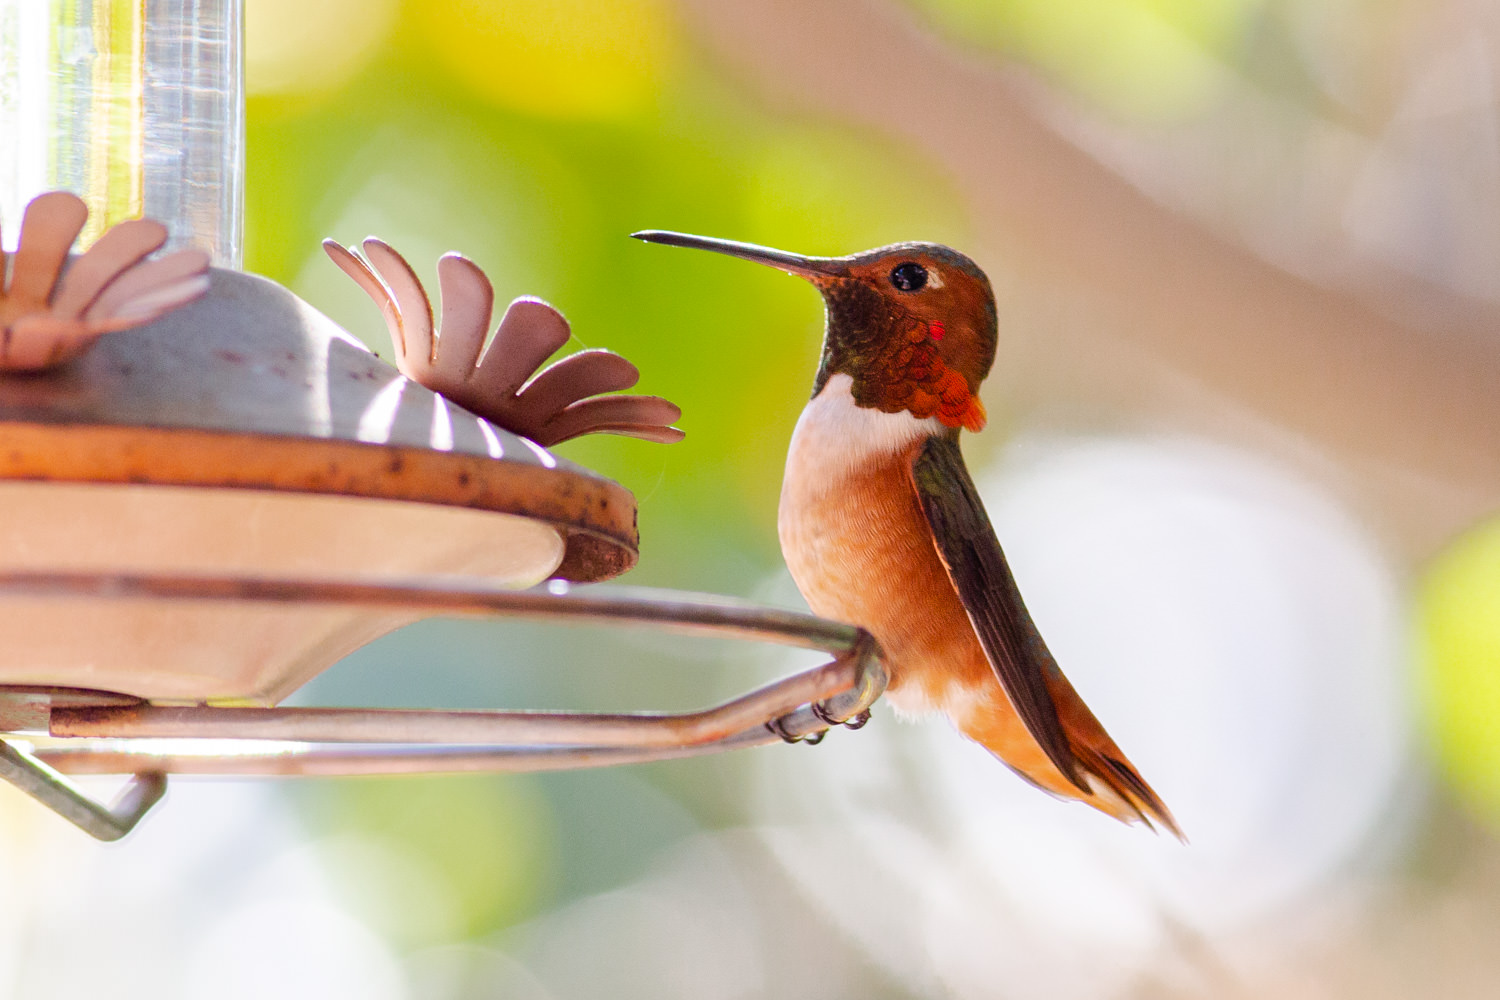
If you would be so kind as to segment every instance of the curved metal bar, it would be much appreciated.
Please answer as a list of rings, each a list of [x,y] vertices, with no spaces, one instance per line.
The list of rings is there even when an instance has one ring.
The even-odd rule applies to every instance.
[[[7,742],[0,740],[0,777],[44,804],[95,838],[105,841],[118,840],[130,832],[166,791],[166,776],[159,768],[135,774],[113,803],[107,806],[96,801],[75,786],[62,774]],[[138,760],[124,772],[140,772],[142,762]]]
[[[673,748],[638,749],[613,747],[453,747],[449,746],[332,748],[278,747],[232,754],[151,753],[150,762],[173,774],[225,776],[356,776],[485,772],[525,773],[589,768],[690,758],[779,742],[781,738],[762,726],[709,743]],[[95,746],[79,747],[53,746],[35,751],[38,758],[69,774],[118,774],[140,768],[143,755],[124,749]]]
[[[856,667],[844,658],[779,681],[720,706],[703,711],[680,714],[594,714],[590,713],[312,708],[223,708],[204,706],[161,706],[144,704],[121,707],[55,708],[50,712],[49,734],[55,737],[174,738],[273,740],[319,743],[405,743],[616,746],[641,748],[691,746],[713,742],[848,690],[856,679]]]
[[[454,615],[522,615],[541,620],[601,620],[658,625],[684,633],[769,641],[838,654],[852,651],[862,630],[809,614],[763,606],[714,595],[647,588],[596,586],[577,590],[559,581],[521,592],[479,581],[444,578],[412,578],[380,582],[327,579],[272,579],[249,576],[176,574],[131,574],[29,571],[0,573],[0,597],[154,598],[189,601],[222,601],[282,604],[334,604],[390,608]]]
[[[829,652],[835,659],[704,711],[671,715],[469,711],[459,712],[305,708],[230,708],[135,705],[53,705],[48,713],[50,735],[85,744],[39,747],[35,760],[10,747],[1,773],[93,834],[109,840],[124,834],[161,795],[167,773],[235,775],[327,775],[556,770],[691,757],[785,740],[814,742],[832,725],[862,721],[888,680],[872,638],[861,629],[808,615],[714,596],[637,588],[594,587],[578,593],[560,582],[520,593],[475,580],[409,579],[378,582],[191,575],[187,574],[0,573],[0,596],[110,598],[375,606],[446,615],[514,616],[563,621],[606,621],[653,625],[687,633],[776,642]],[[48,765],[70,773],[136,773],[129,800],[109,810],[84,796]],[[266,746],[233,753],[173,752],[114,743],[145,738],[238,739],[264,742]]]

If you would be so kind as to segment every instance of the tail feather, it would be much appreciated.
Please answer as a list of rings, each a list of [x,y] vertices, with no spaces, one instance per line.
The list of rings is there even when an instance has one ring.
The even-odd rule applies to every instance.
[[[1132,766],[1120,756],[1115,756],[1075,742],[1072,747],[1075,758],[1092,795],[1084,801],[1126,823],[1139,822],[1153,830],[1160,826],[1185,843],[1186,839],[1172,814],[1160,798]]]
[[[980,696],[945,707],[963,734],[980,744],[1028,782],[1058,797],[1081,801],[1127,824],[1139,823],[1152,830],[1163,829],[1185,842],[1181,829],[1165,804],[1129,761],[1066,681],[1059,676],[1051,687],[1076,781],[1066,776],[1034,740],[997,685]]]

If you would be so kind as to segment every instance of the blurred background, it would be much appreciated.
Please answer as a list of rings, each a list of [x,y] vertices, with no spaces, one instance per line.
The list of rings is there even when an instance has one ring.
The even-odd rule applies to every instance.
[[[642,559],[627,581],[801,605],[776,548],[775,511],[785,444],[810,387],[822,326],[821,302],[807,284],[737,261],[632,242],[631,230],[663,227],[830,255],[916,238],[963,248],[992,276],[1001,315],[1000,353],[983,398],[992,422],[964,445],[1028,603],[1066,672],[1183,824],[1188,847],[1045,798],[937,721],[900,722],[881,706],[865,731],[712,759],[550,776],[174,783],[167,802],[121,845],[98,846],[13,791],[0,787],[0,994],[345,998],[822,997],[1491,997],[1500,964],[1500,521],[1500,190],[1500,13],[1473,0],[826,0],[247,0],[247,268],[280,281],[383,352],[384,325],[367,299],[325,259],[317,242],[379,234],[431,276],[438,254],[459,249],[489,271],[499,296],[540,294],[570,317],[577,347],[610,347],[640,365],[643,389],[681,403],[687,440],[671,447],[597,436],[558,449],[637,493]],[[671,710],[700,706],[809,663],[781,652],[623,631],[426,621],[365,647],[296,695],[301,704]]]

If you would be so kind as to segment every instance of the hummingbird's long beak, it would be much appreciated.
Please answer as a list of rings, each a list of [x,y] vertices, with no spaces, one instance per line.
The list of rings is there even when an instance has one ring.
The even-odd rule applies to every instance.
[[[648,230],[631,234],[633,238],[666,245],[707,250],[732,256],[773,267],[806,278],[843,276],[845,272],[838,259],[810,257],[752,244],[722,239],[665,231]]]

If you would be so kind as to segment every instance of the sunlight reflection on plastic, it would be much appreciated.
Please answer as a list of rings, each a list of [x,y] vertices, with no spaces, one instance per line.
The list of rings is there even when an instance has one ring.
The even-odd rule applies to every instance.
[[[790,871],[871,957],[920,992],[939,987],[960,996],[990,996],[1002,981],[1015,996],[1084,997],[1118,994],[1141,975],[1183,979],[1214,996],[1226,993],[1249,954],[1251,927],[1272,928],[1273,947],[1290,947],[1357,891],[1352,868],[1376,863],[1410,827],[1400,809],[1409,745],[1401,610],[1391,573],[1354,524],[1320,495],[1280,470],[1233,452],[1180,441],[1038,439],[1013,446],[987,494],[989,510],[1038,625],[1079,691],[1176,812],[1191,845],[1111,824],[1039,794],[944,726],[879,720],[859,741],[843,741],[802,757],[766,755],[761,808],[773,823],[766,840]]]
[[[357,437],[361,442],[380,444],[386,443],[390,438],[407,380],[398,375],[378,392],[361,415],[357,427]]]
[[[491,458],[501,458],[504,454],[503,446],[489,422],[481,418],[477,422],[480,431],[485,440],[488,453]]]
[[[454,445],[452,424],[448,409],[448,403],[442,396],[434,395],[434,406],[429,443],[433,449],[441,451],[451,451]]]
[[[556,468],[557,464],[556,460],[544,449],[523,436],[520,440],[533,452],[540,464],[547,468]]]

